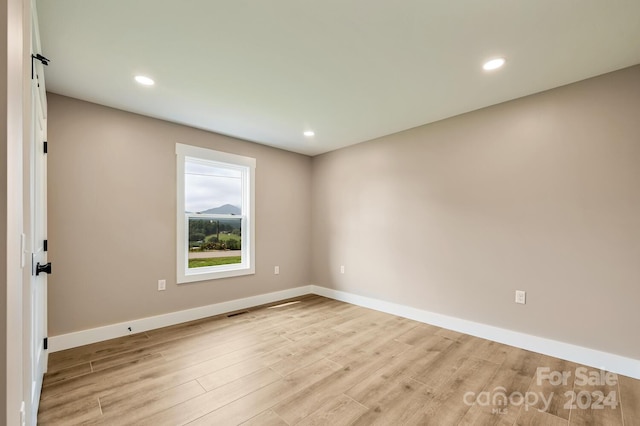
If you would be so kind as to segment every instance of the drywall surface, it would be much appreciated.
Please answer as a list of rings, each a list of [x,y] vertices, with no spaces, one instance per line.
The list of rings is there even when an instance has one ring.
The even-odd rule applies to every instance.
[[[640,65],[477,111],[315,157],[312,164],[312,263],[314,284],[639,359],[637,332],[640,316],[637,304],[640,297]],[[514,304],[515,289],[527,291],[527,305]]]
[[[49,94],[48,214],[49,218],[49,256],[54,272],[49,278],[49,332],[51,336],[267,293],[308,284],[310,279],[310,163],[309,157],[53,94]],[[176,285],[176,143],[189,144],[256,158],[256,275]],[[167,279],[167,291],[157,292],[158,279]],[[274,265],[280,266],[280,275],[274,275]]]

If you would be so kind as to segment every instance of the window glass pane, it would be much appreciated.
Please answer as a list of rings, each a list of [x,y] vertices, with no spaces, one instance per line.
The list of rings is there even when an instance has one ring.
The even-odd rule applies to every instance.
[[[242,171],[235,169],[215,166],[205,161],[187,158],[185,162],[185,213],[232,214],[242,215]]]
[[[242,219],[210,218],[197,218],[189,217],[188,238],[189,249],[188,258],[188,268],[196,268],[225,265],[242,263],[241,246],[241,239]]]

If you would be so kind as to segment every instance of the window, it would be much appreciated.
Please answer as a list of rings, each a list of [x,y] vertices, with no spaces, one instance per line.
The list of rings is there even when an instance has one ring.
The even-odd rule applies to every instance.
[[[255,273],[254,218],[254,181],[255,159],[182,144],[176,144],[177,166],[177,283],[183,283],[251,274]]]

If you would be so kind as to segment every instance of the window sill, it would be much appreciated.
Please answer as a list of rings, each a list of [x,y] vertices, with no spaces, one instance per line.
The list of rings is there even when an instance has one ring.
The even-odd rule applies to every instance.
[[[238,267],[234,268],[229,268],[213,271],[207,270],[209,271],[196,272],[183,275],[177,277],[177,283],[179,284],[213,280],[255,274],[254,268],[246,267]]]

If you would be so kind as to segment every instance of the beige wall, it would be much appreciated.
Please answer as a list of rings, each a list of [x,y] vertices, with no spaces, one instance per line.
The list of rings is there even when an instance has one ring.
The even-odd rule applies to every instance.
[[[54,272],[49,278],[49,332],[50,336],[306,285],[310,283],[310,158],[292,153],[56,95],[49,94],[49,115],[49,256]],[[256,275],[196,283],[176,285],[176,206],[176,142],[215,149],[256,158]],[[157,279],[167,279],[167,291],[157,292]],[[280,275],[273,275],[273,265],[280,265]]]
[[[640,317],[637,305],[640,297],[640,65],[575,84],[513,101],[315,157],[312,164],[313,280],[315,284],[640,359],[637,331]],[[527,290],[527,305],[514,304],[514,290]],[[346,274],[339,274],[339,265],[346,265]]]

